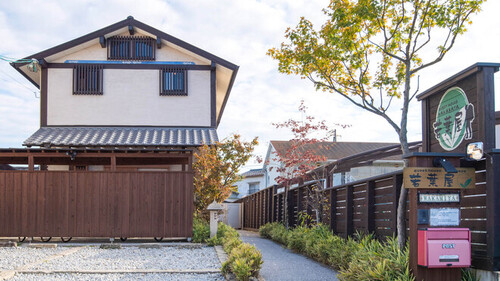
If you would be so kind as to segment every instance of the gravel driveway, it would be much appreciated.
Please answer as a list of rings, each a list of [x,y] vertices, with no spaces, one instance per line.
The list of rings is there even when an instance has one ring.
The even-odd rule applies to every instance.
[[[146,249],[135,246],[127,246],[120,249],[101,249],[95,245],[79,245],[71,247],[61,246],[54,248],[28,248],[24,246],[16,248],[0,248],[0,279],[5,278],[9,280],[193,280],[208,281],[225,280],[220,271],[221,264],[213,247],[197,246],[188,243],[181,245]]]

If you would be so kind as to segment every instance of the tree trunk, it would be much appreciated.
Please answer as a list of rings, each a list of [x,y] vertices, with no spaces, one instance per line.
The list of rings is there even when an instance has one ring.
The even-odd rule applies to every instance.
[[[406,211],[406,205],[408,190],[402,184],[400,194],[397,211],[397,242],[400,249],[404,249],[405,244],[406,240],[406,223],[405,219]]]
[[[283,212],[283,218],[284,224],[287,230],[289,228],[288,213],[288,184],[286,184],[284,190],[285,195],[284,193]]]

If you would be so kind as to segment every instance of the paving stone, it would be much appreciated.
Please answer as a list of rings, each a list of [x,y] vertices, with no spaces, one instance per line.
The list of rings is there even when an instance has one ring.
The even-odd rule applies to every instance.
[[[121,244],[115,244],[108,243],[106,244],[101,244],[100,247],[102,249],[122,249],[122,248]]]
[[[32,248],[46,249],[51,248],[57,248],[58,245],[57,244],[49,243],[51,244],[47,243],[41,244],[35,243],[37,244],[29,244],[25,247]]]
[[[17,247],[17,243],[12,241],[9,241],[5,242],[0,242],[0,247]]]
[[[151,244],[142,244],[138,246],[138,248],[149,249],[160,249],[162,247],[161,244],[153,243]]]

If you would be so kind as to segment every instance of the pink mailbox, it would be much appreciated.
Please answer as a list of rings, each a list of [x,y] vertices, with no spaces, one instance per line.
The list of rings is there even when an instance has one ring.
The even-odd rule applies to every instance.
[[[427,228],[429,229],[418,230],[418,265],[430,268],[463,267],[470,267],[471,263],[471,236],[469,228]]]

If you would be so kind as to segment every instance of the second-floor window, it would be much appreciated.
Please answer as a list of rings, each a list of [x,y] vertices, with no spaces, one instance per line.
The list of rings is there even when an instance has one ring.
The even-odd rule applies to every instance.
[[[102,65],[82,64],[74,67],[73,72],[73,95],[103,95],[103,69]]]
[[[160,70],[160,95],[164,96],[175,95],[187,95],[187,69],[182,69],[166,68]]]
[[[108,60],[155,60],[155,40],[152,38],[144,36],[115,36],[108,39]]]
[[[258,191],[259,191],[259,182],[251,182],[253,183],[249,183],[249,189],[248,194],[252,194]]]

